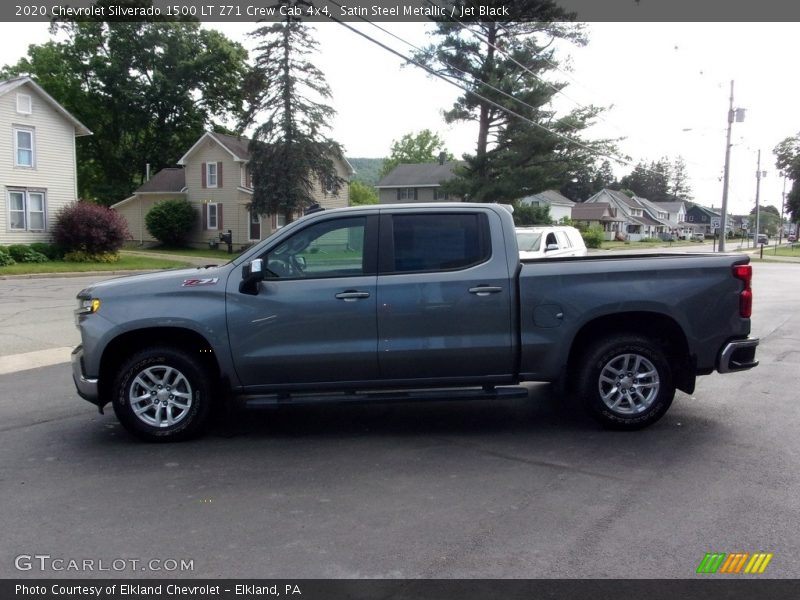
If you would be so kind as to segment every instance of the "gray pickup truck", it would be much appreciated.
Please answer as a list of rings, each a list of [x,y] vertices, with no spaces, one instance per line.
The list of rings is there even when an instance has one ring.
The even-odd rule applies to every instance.
[[[697,375],[745,370],[756,366],[757,339],[749,338],[752,297],[749,258],[733,254],[592,255],[585,257],[520,261],[512,215],[501,205],[464,203],[367,206],[317,212],[295,221],[225,265],[130,276],[99,283],[79,292],[76,319],[83,341],[71,354],[74,379],[79,395],[101,408],[111,401],[119,421],[132,433],[148,440],[177,440],[197,435],[211,423],[214,407],[259,406],[306,402],[491,397],[526,394],[525,381],[553,382],[579,397],[590,413],[607,426],[632,430],[654,423],[668,410],[676,389],[692,393]]]

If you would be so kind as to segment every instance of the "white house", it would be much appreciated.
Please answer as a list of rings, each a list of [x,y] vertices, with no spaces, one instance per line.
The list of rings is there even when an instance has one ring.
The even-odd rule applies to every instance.
[[[537,194],[525,197],[519,200],[519,204],[523,205],[543,207],[548,207],[550,216],[553,222],[559,222],[565,218],[569,219],[572,215],[572,210],[576,203],[554,190],[547,190]]]
[[[50,240],[49,230],[55,217],[63,207],[77,200],[77,165],[74,138],[91,134],[90,130],[69,113],[30,77],[19,77],[0,81],[0,187],[2,191],[2,209],[0,213],[0,244],[27,243]]]

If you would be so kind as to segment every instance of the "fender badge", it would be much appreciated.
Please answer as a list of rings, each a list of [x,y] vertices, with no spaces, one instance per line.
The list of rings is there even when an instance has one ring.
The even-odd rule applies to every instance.
[[[218,281],[218,278],[205,278],[203,279],[187,279],[182,282],[182,287],[193,287],[207,285],[216,285]]]

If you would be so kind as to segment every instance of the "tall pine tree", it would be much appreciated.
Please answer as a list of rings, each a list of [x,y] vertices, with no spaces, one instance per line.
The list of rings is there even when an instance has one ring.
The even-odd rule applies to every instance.
[[[559,119],[549,103],[565,84],[544,81],[558,65],[554,41],[559,40],[581,45],[586,42],[582,25],[568,22],[574,16],[565,12],[553,0],[490,0],[487,4],[497,9],[507,8],[511,16],[490,20],[464,23],[440,21],[436,25],[436,43],[418,53],[415,58],[439,74],[457,82],[467,90],[445,114],[446,121],[474,121],[479,128],[474,155],[465,155],[467,166],[458,172],[459,177],[447,183],[450,191],[477,201],[509,201],[551,187],[559,187],[563,181],[593,165],[600,154],[614,152],[613,144],[607,140],[584,142],[579,137],[600,111],[595,107],[582,107]],[[477,15],[479,5],[487,6],[486,0],[450,0],[446,13],[462,14],[462,7]]]
[[[318,48],[309,28],[296,19],[290,18],[285,22],[259,27],[251,35],[260,40],[256,48],[255,64],[244,85],[249,104],[247,112],[239,126],[240,132],[255,124],[249,147],[251,156],[250,165],[253,189],[252,210],[260,214],[283,214],[289,222],[294,215],[314,203],[313,190],[321,184],[336,193],[344,181],[337,175],[334,160],[342,155],[342,147],[324,134],[336,112],[326,103],[332,96],[322,72],[310,62],[309,57]]]

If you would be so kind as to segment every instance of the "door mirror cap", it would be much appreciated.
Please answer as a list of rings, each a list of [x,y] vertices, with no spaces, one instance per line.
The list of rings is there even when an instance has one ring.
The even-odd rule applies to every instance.
[[[545,252],[548,252],[558,250],[559,248],[558,244],[548,244],[545,249]]]
[[[239,286],[239,292],[254,295],[258,295],[258,283],[264,280],[265,275],[263,259],[257,258],[242,266],[242,280]]]

